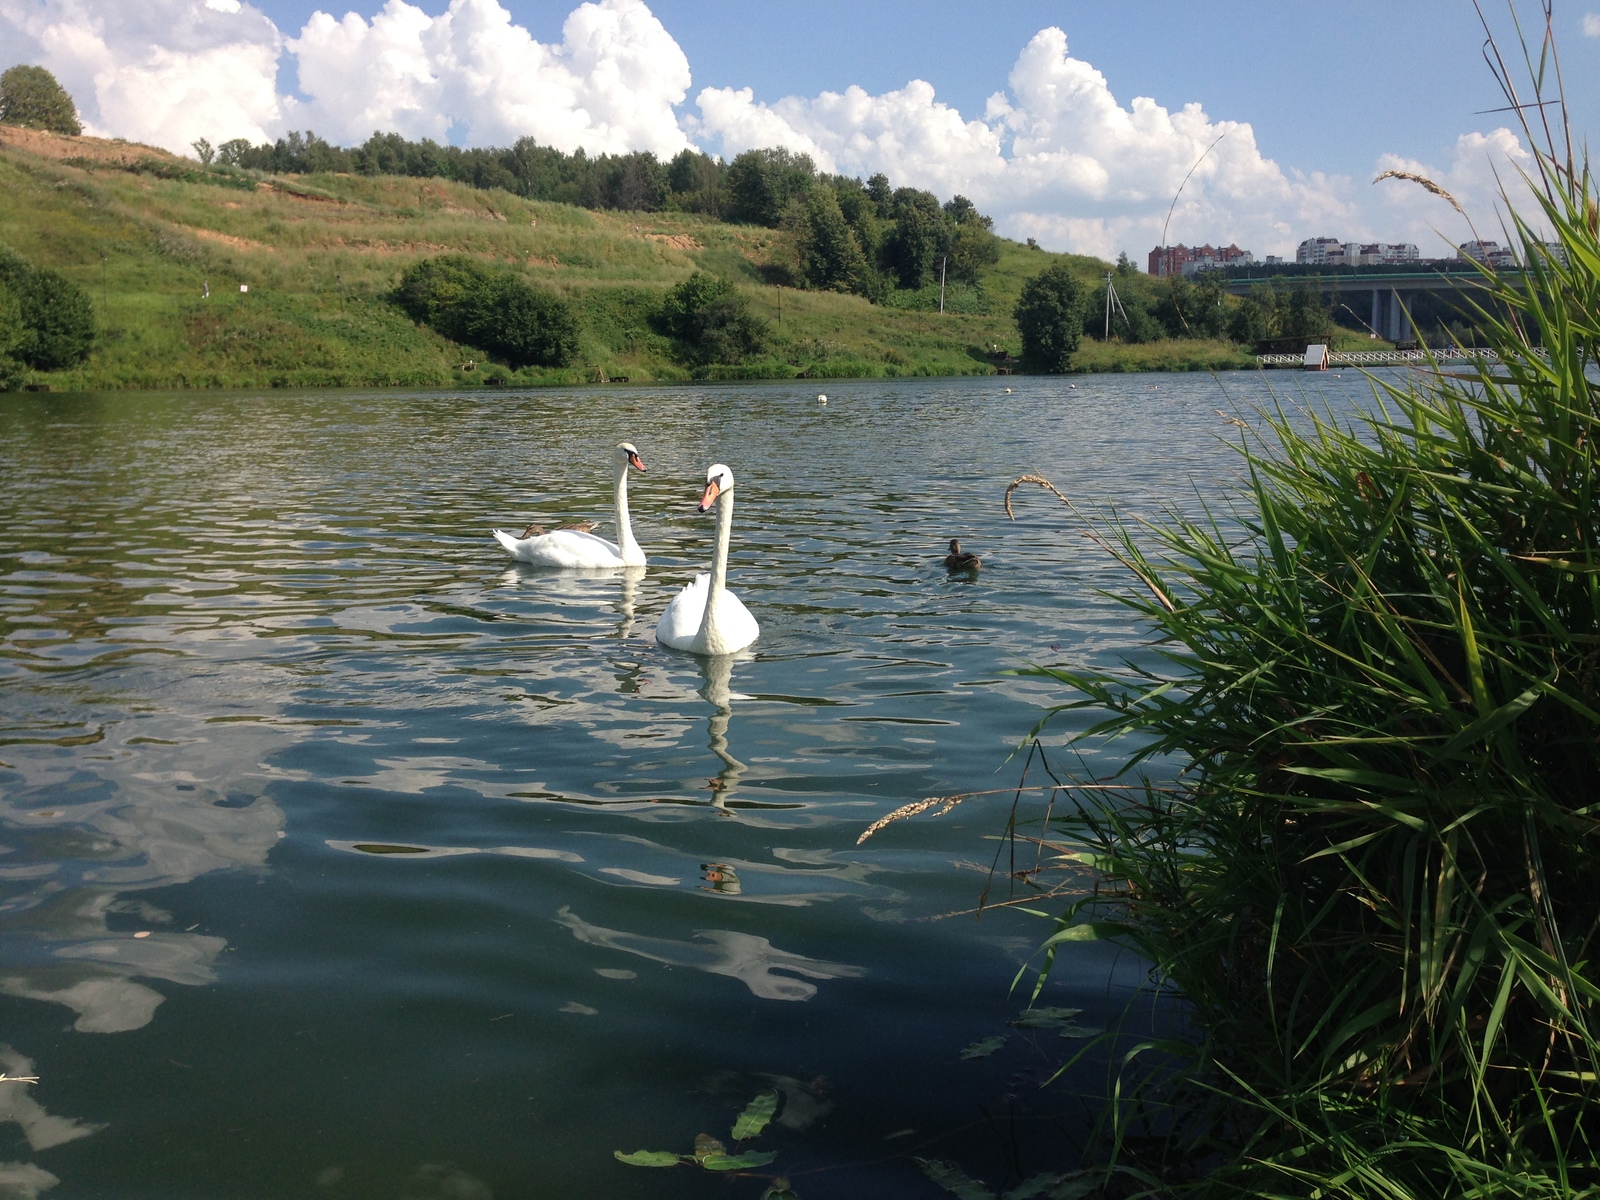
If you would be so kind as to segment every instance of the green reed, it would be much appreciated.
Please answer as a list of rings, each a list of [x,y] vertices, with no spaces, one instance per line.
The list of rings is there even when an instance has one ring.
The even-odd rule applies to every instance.
[[[1527,53],[1533,98],[1519,96],[1491,41],[1492,61],[1538,152],[1523,211],[1508,224],[1528,266],[1521,278],[1484,271],[1488,292],[1477,318],[1495,356],[1376,385],[1372,414],[1350,425],[1278,407],[1242,432],[1240,450],[1248,486],[1234,513],[1143,525],[1095,519],[1091,532],[1140,582],[1125,602],[1155,629],[1161,669],[1109,672],[1039,669],[1078,694],[1049,713],[1091,709],[1103,714],[1086,735],[1134,738],[1126,771],[1157,755],[1183,766],[1170,788],[1146,787],[1133,804],[1105,790],[1068,787],[1070,815],[1056,799],[1048,843],[1098,873],[1093,892],[1068,904],[1045,956],[1066,940],[1110,936],[1135,945],[1181,1002],[1192,1036],[1141,1045],[1118,1064],[1108,1126],[1117,1194],[1395,1197],[1600,1195],[1600,946],[1600,446],[1600,210],[1592,173],[1548,114],[1563,111],[1549,36]]]

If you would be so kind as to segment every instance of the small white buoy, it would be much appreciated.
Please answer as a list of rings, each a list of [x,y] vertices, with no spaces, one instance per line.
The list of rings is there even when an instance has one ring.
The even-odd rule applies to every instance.
[[[1009,387],[1004,389],[1004,394],[1012,394],[1013,389]]]
[[[828,397],[824,394],[819,394],[817,397],[818,403],[825,406],[828,402]]]
[[[1069,389],[1073,390],[1077,389],[1075,384],[1069,384]]]

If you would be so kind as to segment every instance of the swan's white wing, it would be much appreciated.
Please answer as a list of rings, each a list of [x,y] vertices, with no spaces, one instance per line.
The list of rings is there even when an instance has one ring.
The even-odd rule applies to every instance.
[[[748,646],[757,640],[760,632],[758,622],[735,593],[724,589],[717,604],[716,614],[715,646],[708,646],[706,651],[717,654],[731,654]]]
[[[612,568],[624,565],[619,548],[614,544],[593,534],[567,530],[559,530],[533,537],[520,539],[496,529],[493,536],[517,560],[539,566],[572,569]]]
[[[659,620],[656,630],[657,641],[674,649],[692,650],[703,617],[710,581],[709,572],[698,575],[673,598]]]

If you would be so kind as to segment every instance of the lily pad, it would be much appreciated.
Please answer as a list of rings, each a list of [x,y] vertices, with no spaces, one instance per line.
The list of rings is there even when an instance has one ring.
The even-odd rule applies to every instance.
[[[1007,1024],[1021,1028],[1036,1028],[1040,1029],[1061,1028],[1068,1025],[1084,1011],[1080,1008],[1047,1007],[1027,1009]]]
[[[917,1162],[925,1174],[935,1183],[962,1200],[996,1200],[995,1194],[985,1185],[969,1176],[955,1165],[938,1160],[916,1158]]]
[[[626,1154],[620,1151],[614,1151],[614,1157],[619,1161],[629,1165],[644,1167],[674,1167],[682,1161],[680,1156],[672,1152],[640,1150]]]
[[[797,1195],[793,1191],[787,1177],[779,1176],[761,1194],[760,1200],[798,1200]]]
[[[990,1037],[976,1042],[964,1048],[960,1053],[960,1058],[964,1060],[973,1060],[988,1057],[1000,1049],[1007,1039],[1004,1035]]]
[[[723,1153],[716,1153],[705,1156],[699,1160],[701,1166],[708,1170],[719,1171],[742,1170],[763,1166],[772,1162],[776,1157],[776,1153],[763,1151],[751,1151],[736,1155],[730,1155]]]
[[[1070,1022],[1059,1029],[1059,1035],[1064,1038],[1070,1038],[1079,1039],[1097,1037],[1105,1033],[1104,1028],[1083,1026]]]
[[[779,1096],[777,1090],[769,1090],[760,1094],[751,1101],[740,1114],[732,1127],[731,1134],[734,1140],[741,1141],[756,1137],[764,1130],[775,1114],[779,1101]]]

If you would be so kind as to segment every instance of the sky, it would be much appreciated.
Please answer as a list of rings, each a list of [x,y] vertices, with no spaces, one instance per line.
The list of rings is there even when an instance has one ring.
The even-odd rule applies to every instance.
[[[946,0],[344,0],[0,0],[0,67],[30,61],[50,68],[74,96],[88,131],[186,151],[195,137],[268,139],[299,128],[351,145],[377,129],[468,145],[505,145],[525,135],[566,150],[675,152],[687,146],[728,157],[751,147],[781,145],[809,153],[821,168],[970,197],[1011,238],[1035,237],[1046,248],[1144,260],[1157,243],[1228,244],[1290,257],[1304,237],[1416,243],[1429,256],[1473,235],[1500,238],[1496,177],[1513,184],[1529,153],[1483,59],[1483,30],[1470,0],[1098,0],[994,0],[986,7]],[[1600,109],[1600,3],[1553,2],[1573,127],[1581,140]],[[1454,193],[1471,221],[1412,183],[1371,181],[1385,169],[1422,173]],[[1506,0],[1482,0],[1499,32],[1509,32]],[[1543,28],[1537,3],[1515,0],[1528,28]]]

